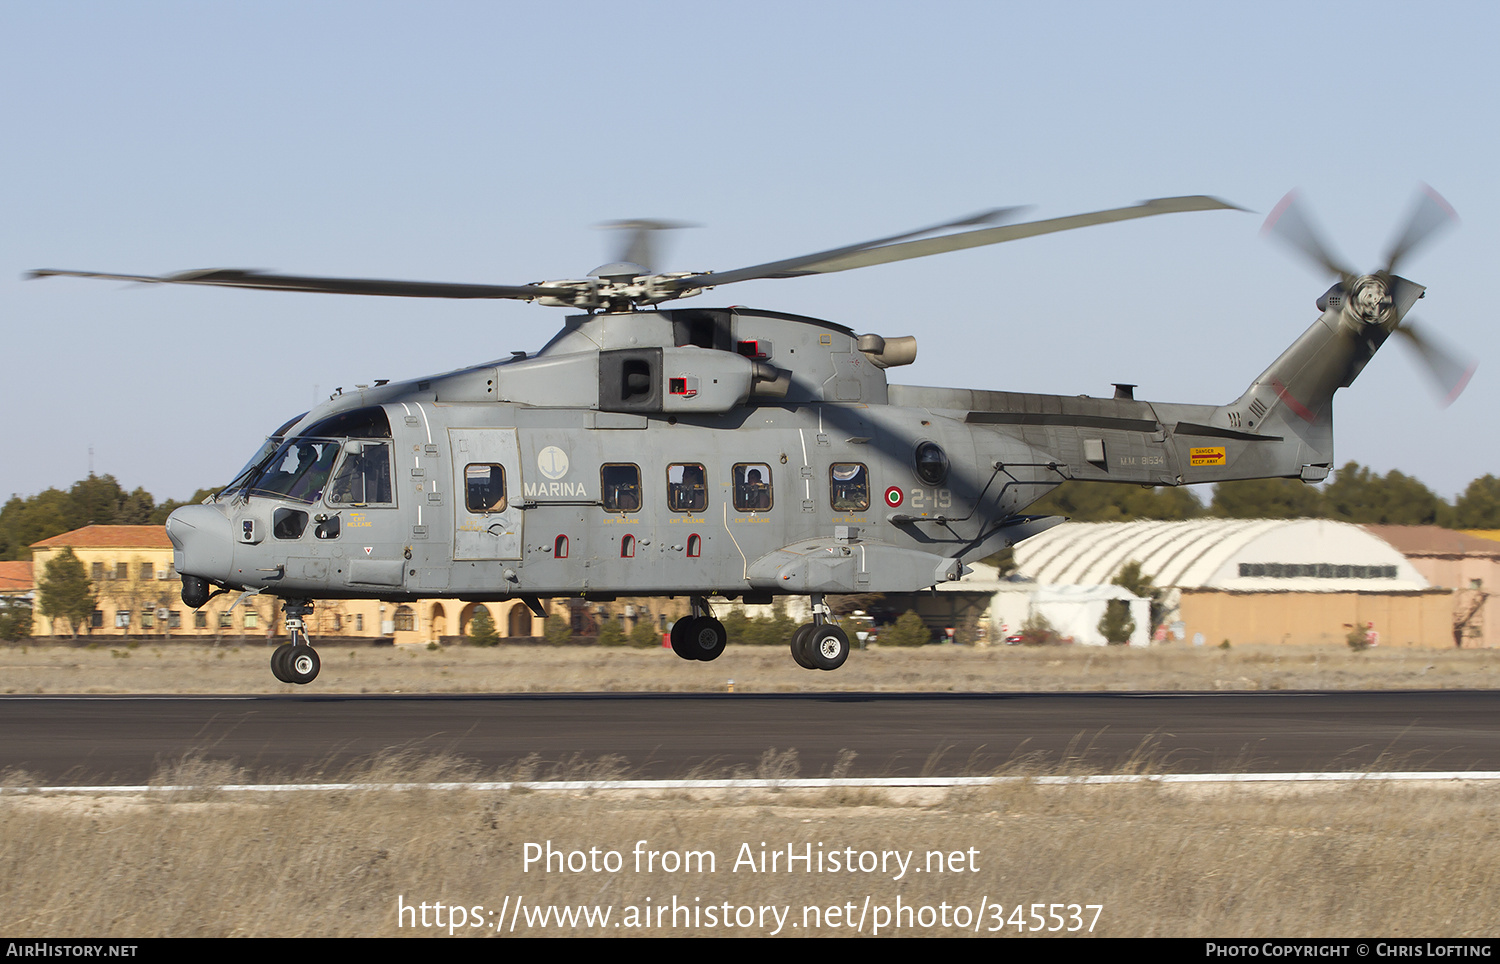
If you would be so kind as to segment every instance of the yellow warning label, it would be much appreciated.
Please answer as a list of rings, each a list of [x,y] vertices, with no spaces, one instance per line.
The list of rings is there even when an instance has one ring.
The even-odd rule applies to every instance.
[[[1222,465],[1226,463],[1226,450],[1222,447],[1192,447],[1190,451],[1190,466]]]

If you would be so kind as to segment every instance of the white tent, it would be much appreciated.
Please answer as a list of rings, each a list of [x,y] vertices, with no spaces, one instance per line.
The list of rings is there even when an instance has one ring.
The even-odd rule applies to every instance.
[[[1110,600],[1126,600],[1136,626],[1128,644],[1134,646],[1148,646],[1150,638],[1150,622],[1149,601],[1135,596],[1120,586],[1107,585],[1040,584],[1025,582],[1008,582],[996,593],[991,608],[992,626],[998,640],[1017,632],[1033,614],[1041,613],[1060,636],[1072,638],[1076,645],[1107,645],[1098,628]]]

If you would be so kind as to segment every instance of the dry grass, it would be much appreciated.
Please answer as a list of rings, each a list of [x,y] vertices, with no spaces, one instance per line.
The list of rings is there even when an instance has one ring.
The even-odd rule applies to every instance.
[[[1500,650],[1440,650],[1384,647],[1358,654],[1343,648],[1239,647],[1229,650],[1172,645],[1147,649],[1065,647],[976,649],[954,646],[856,651],[841,670],[829,674],[800,670],[782,647],[731,646],[713,663],[686,663],[669,651],[562,647],[445,648],[320,646],[323,674],[306,688],[280,684],[269,673],[267,646],[220,647],[188,642],[88,647],[37,645],[0,647],[0,693],[260,693],[293,692],[356,693],[429,692],[723,691],[732,679],[736,692],[905,691],[1059,691],[1349,689],[1455,689],[1500,687]]]
[[[1007,920],[1018,903],[1103,904],[1094,933],[1106,936],[1478,936],[1491,934],[1500,843],[1489,828],[1498,790],[1482,785],[1191,788],[1152,785],[1060,787],[1024,783],[970,790],[892,793],[870,790],[632,793],[375,791],[228,795],[212,788],[236,775],[190,762],[159,775],[160,784],[202,781],[203,789],[168,797],[0,796],[0,930],[15,936],[378,936],[445,933],[445,929],[397,927],[397,901],[474,908],[585,904],[612,907],[612,925],[633,907],[679,904],[790,907],[789,923],[803,924],[804,906],[932,907],[1001,903]],[[762,850],[910,850],[921,867],[928,851],[964,853],[963,869],[946,873],[755,873],[731,869],[743,844],[758,856]],[[550,842],[555,849],[618,851],[621,870],[571,873],[522,868],[526,844]],[[418,781],[490,777],[449,761],[392,759],[352,775],[355,779]],[[516,934],[765,934],[775,926],[707,927],[702,918],[648,929],[517,925]],[[715,873],[634,872],[637,840],[649,851],[712,851]],[[962,929],[917,925],[885,933],[957,935]],[[782,934],[848,934],[849,929],[786,927]],[[780,774],[797,768],[784,755],[764,764]],[[611,770],[597,761],[556,777]]]

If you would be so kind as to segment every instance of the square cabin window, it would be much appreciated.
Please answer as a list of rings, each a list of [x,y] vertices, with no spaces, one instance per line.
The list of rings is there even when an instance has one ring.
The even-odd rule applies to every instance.
[[[504,512],[508,506],[503,465],[491,463],[479,463],[466,466],[465,473],[465,504],[469,512],[474,513]]]
[[[352,505],[394,504],[391,476],[390,444],[386,442],[352,440],[345,443],[343,457],[329,485],[327,500],[329,504]]]
[[[769,510],[772,506],[771,470],[769,465],[764,463],[736,463],[732,469],[735,508],[739,511],[756,511]]]
[[[626,463],[612,463],[601,466],[601,482],[602,504],[605,511],[624,512],[638,512],[641,507],[641,481],[639,465]]]
[[[830,470],[830,480],[831,484],[830,501],[831,507],[836,511],[861,511],[869,509],[869,479],[866,466],[861,463],[834,463]]]
[[[707,506],[706,476],[704,466],[699,463],[675,463],[668,466],[667,474],[668,488],[668,506],[670,511],[679,512],[703,512]]]

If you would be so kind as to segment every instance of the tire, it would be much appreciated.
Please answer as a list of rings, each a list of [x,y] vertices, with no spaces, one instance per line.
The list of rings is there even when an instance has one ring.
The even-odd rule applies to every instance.
[[[699,620],[690,637],[689,647],[700,661],[713,661],[722,654],[727,644],[727,632],[720,621],[711,617],[704,617]]]
[[[320,668],[320,660],[315,650],[309,646],[303,645],[290,648],[283,664],[288,682],[300,685],[304,685],[313,681],[318,675]]]
[[[293,647],[289,644],[282,644],[273,651],[270,661],[271,669],[274,677],[279,681],[286,683],[292,682],[287,673],[287,667],[288,657]]]
[[[835,670],[842,666],[847,659],[850,651],[850,644],[846,634],[836,626],[826,625],[817,628],[816,632],[807,636],[806,653],[816,668],[827,671]]]
[[[797,664],[803,668],[811,670],[818,667],[812,662],[807,645],[808,638],[817,627],[812,623],[802,625],[795,631],[791,641],[790,647],[792,655]]]
[[[695,631],[700,618],[690,615],[677,620],[670,631],[669,637],[672,649],[676,655],[687,660],[697,660],[698,656],[694,652],[690,642],[691,634]]]

